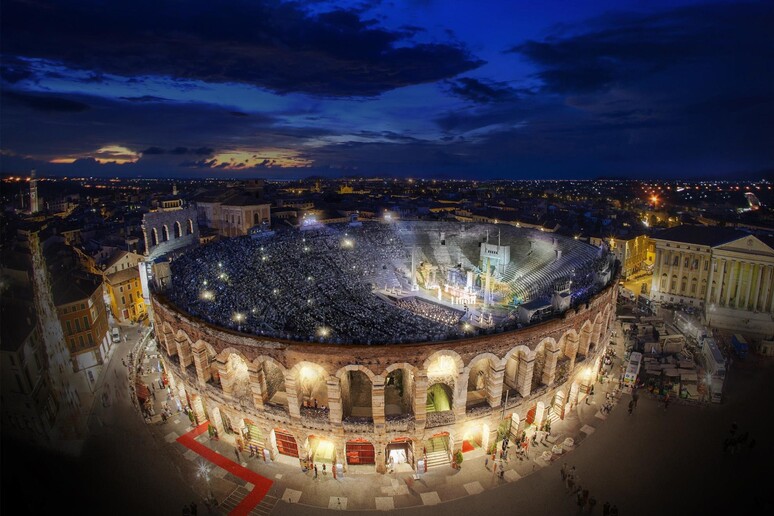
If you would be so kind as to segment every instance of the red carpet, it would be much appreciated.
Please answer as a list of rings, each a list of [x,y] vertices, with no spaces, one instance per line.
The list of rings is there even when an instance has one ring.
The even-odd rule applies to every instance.
[[[179,437],[177,441],[206,459],[210,462],[224,469],[230,473],[254,485],[253,489],[229,515],[234,516],[248,515],[253,508],[260,503],[274,482],[262,476],[221,455],[195,440],[196,437],[207,431],[209,423],[205,422],[190,432]]]
[[[467,440],[464,440],[462,444],[462,448],[461,448],[463,453],[471,451],[475,449],[475,447],[470,444]]]

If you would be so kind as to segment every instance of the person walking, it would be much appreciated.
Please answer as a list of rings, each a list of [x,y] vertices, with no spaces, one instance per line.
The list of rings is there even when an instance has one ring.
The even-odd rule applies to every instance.
[[[634,405],[634,401],[632,400],[631,399],[628,405],[628,414],[631,415],[633,411]]]
[[[664,399],[664,410],[667,410],[668,406],[670,402],[670,397],[669,393],[667,393]]]
[[[317,479],[318,477],[318,468],[316,464],[314,466],[314,479]]]
[[[590,496],[588,500],[588,512],[591,513],[592,513],[597,502],[595,498],[592,496]]]
[[[605,501],[605,502],[603,505],[602,512],[603,516],[609,516],[610,514],[610,509],[611,509],[609,501]]]
[[[326,476],[327,476],[326,465],[324,462],[322,465],[323,475]]]
[[[197,504],[194,502],[196,501],[192,501],[190,505],[190,512],[191,516],[197,516],[198,511]]]
[[[618,516],[619,513],[616,505],[612,505],[612,506],[610,510],[610,516]]]
[[[560,472],[562,480],[565,481],[567,476],[567,465],[568,464],[564,463],[561,468]]]
[[[236,446],[234,449],[234,454],[235,452],[236,459],[238,463],[241,463],[239,452],[238,448]]]

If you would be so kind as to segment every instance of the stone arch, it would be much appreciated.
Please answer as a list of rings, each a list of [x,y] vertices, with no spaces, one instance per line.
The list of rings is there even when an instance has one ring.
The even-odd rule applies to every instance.
[[[158,232],[156,228],[152,228],[151,231],[151,246],[154,247],[159,245],[159,239]]]
[[[450,363],[448,360],[444,360],[443,357],[448,357],[454,365],[456,369],[453,374],[458,374],[464,370],[464,363],[459,354],[451,350],[440,350],[433,353],[423,362],[422,369],[429,376],[434,373],[439,374],[445,374],[437,369],[431,373],[431,368],[434,366],[440,366],[439,361],[445,362],[444,366]]]
[[[225,393],[229,394],[242,404],[246,404],[252,402],[252,391],[250,385],[249,361],[241,352],[232,348],[227,348],[218,355],[218,361],[223,364],[219,367],[221,385]],[[225,361],[220,361],[225,358]]]
[[[327,382],[329,374],[323,366],[312,362],[302,361],[297,364],[287,372],[286,379],[290,379],[293,381],[298,402],[301,407],[317,400],[318,405],[328,406],[328,401]],[[291,397],[289,392],[288,394],[289,398]]]
[[[598,312],[594,319],[592,336],[591,340],[589,344],[589,348],[588,352],[590,353],[596,348],[599,343],[601,339],[603,323],[603,316],[601,312]]]
[[[348,365],[339,369],[335,375],[340,380],[340,393],[342,408],[342,416],[346,418],[373,418],[373,402],[372,397],[374,381],[377,377],[371,370],[362,365]]]
[[[162,227],[162,242],[166,242],[170,240],[169,228],[165,223]]]
[[[173,235],[175,239],[177,239],[181,238],[182,234],[182,229],[181,225],[179,221],[175,221],[173,225]]]
[[[187,221],[186,228],[186,235],[192,235],[193,233],[193,223],[192,219],[188,219]]]
[[[476,406],[494,402],[499,404],[502,388],[496,393],[495,384],[502,382],[502,376],[497,374],[496,370],[501,370],[501,360],[496,355],[486,352],[478,355],[472,359],[464,370],[465,376],[467,376],[466,395],[466,408],[471,408]],[[489,392],[491,389],[495,395],[490,401]]]
[[[418,370],[415,366],[407,363],[392,364],[384,370],[385,386],[384,397],[385,411],[385,417],[389,418],[393,417],[397,417],[403,414],[412,414],[414,410],[415,386],[415,381]]]
[[[259,377],[263,401],[272,405],[288,407],[287,393],[285,381],[288,371],[282,363],[269,356],[262,355],[256,358],[253,362],[254,365],[259,366],[258,370],[263,372]]]
[[[175,336],[175,332],[169,323],[165,321],[161,326],[161,339],[163,343],[168,356],[171,357],[177,355],[177,348],[174,336]]]

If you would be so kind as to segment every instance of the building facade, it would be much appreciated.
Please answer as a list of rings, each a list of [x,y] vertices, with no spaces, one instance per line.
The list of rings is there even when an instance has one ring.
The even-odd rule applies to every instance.
[[[161,202],[160,207],[143,215],[142,230],[145,241],[145,256],[147,261],[151,261],[170,252],[190,246],[198,245],[199,233],[196,208],[189,206],[184,206],[181,200],[169,200]]]
[[[147,313],[147,309],[143,299],[143,293],[140,278],[140,270],[136,267],[121,270],[112,274],[106,275],[106,284],[110,300],[111,310],[115,319],[120,322],[136,322],[144,318]]]
[[[621,277],[626,278],[642,270],[648,259],[648,250],[650,243],[649,236],[642,234],[637,236],[604,238],[600,237],[590,237],[589,243],[596,246],[601,246],[603,242],[609,246],[610,250],[616,257],[621,264]]]
[[[112,346],[109,334],[106,309],[103,296],[103,283],[101,277],[85,273],[81,273],[54,283],[53,294],[57,314],[70,355],[74,371],[82,371],[98,365],[102,365]],[[96,378],[92,372],[90,381],[94,382]]]
[[[297,465],[307,460],[384,473],[388,464],[404,463],[415,469],[423,459],[429,468],[449,463],[455,451],[487,450],[500,436],[530,434],[550,421],[563,418],[588,391],[598,372],[614,317],[616,288],[610,286],[579,308],[570,310],[562,316],[519,330],[448,342],[370,346],[296,342],[243,334],[210,325],[180,312],[161,295],[153,295],[153,316],[163,364],[174,392],[191,406],[197,423],[208,421],[220,434],[231,433],[240,445],[254,447],[268,459]]]
[[[708,325],[763,337],[771,337],[774,333],[774,249],[770,241],[734,229],[698,226],[680,226],[662,231],[652,236],[656,249],[654,272],[650,295],[653,301],[681,303],[702,308]]]

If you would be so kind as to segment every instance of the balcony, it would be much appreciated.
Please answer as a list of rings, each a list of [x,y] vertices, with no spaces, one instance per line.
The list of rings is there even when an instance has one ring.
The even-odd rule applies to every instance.
[[[303,426],[309,428],[328,431],[331,427],[329,419],[329,410],[320,408],[306,407],[302,406],[300,409],[301,421]]]
[[[453,424],[455,421],[455,416],[452,410],[447,410],[449,411],[431,412],[426,414],[426,428],[431,428]]]
[[[413,432],[415,427],[413,414],[400,414],[398,415],[389,415],[385,417],[386,429],[389,432]]]
[[[342,419],[342,426],[346,432],[359,433],[373,433],[374,429],[374,424],[372,418],[348,416]]]

